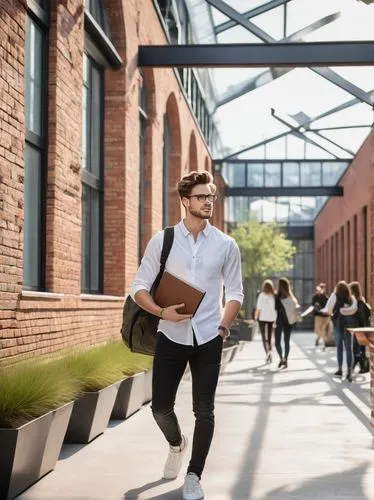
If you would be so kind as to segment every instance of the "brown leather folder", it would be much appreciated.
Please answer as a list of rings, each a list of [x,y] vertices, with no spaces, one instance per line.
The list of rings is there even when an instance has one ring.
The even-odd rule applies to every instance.
[[[165,271],[162,277],[159,285],[155,293],[154,300],[156,304],[163,308],[173,305],[184,303],[185,306],[177,310],[178,313],[195,315],[198,308],[206,293],[199,288],[185,281],[166,271]]]

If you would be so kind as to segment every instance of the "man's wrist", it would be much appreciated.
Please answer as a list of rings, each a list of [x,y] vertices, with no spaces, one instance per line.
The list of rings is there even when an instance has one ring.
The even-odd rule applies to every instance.
[[[221,333],[222,332],[224,338],[226,338],[230,336],[230,332],[228,328],[227,327],[223,325],[219,325],[218,329]]]

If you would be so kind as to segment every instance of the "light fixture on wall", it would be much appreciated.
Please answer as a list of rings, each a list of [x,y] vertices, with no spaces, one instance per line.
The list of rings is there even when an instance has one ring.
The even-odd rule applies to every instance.
[[[374,3],[374,0],[359,0],[357,1],[362,1],[366,4],[368,5]]]

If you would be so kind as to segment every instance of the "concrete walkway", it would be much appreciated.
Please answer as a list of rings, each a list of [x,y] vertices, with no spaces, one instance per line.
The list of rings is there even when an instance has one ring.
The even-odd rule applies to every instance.
[[[324,351],[314,347],[314,335],[294,333],[288,369],[280,372],[275,361],[270,367],[264,364],[264,354],[259,339],[247,344],[221,376],[216,402],[216,433],[202,481],[206,500],[297,500],[374,499],[374,453],[369,421],[369,375],[356,375],[353,384],[331,378],[331,374],[336,368],[334,347]],[[142,410],[125,422],[112,422],[104,435],[87,446],[69,445],[64,447],[56,469],[18,498],[25,500],[126,500],[145,499],[180,500],[184,471],[177,480],[166,482],[160,478],[168,448],[153,421],[149,406],[145,406]],[[183,382],[178,395],[177,410],[184,431],[192,440],[193,422],[189,382]]]

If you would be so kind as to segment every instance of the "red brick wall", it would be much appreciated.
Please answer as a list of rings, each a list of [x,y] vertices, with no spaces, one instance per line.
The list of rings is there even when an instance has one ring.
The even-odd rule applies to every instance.
[[[325,281],[328,285],[329,292],[335,287],[336,282],[343,279],[349,281],[358,280],[364,288],[365,283],[364,246],[364,224],[363,209],[367,206],[368,219],[367,228],[368,242],[366,250],[367,260],[367,271],[366,275],[367,285],[366,296],[373,303],[373,281],[371,272],[374,268],[374,262],[371,249],[373,248],[371,241],[374,234],[374,226],[372,218],[374,209],[373,184],[374,134],[371,133],[358,152],[350,167],[339,184],[344,188],[344,196],[331,198],[321,212],[315,223],[316,275],[316,282]],[[355,217],[357,217],[357,240],[355,236]],[[318,259],[320,249],[324,258]]]
[[[171,221],[176,222],[183,214],[174,185],[192,164],[211,170],[210,154],[173,71],[169,69],[145,70],[142,76],[137,67],[137,53],[139,44],[164,44],[166,40],[156,12],[149,0],[105,0],[114,43],[125,65],[117,71],[107,69],[105,75],[105,195],[104,296],[80,296],[81,228],[81,182],[83,53],[84,47],[83,0],[58,0],[52,2],[49,38],[48,173],[46,214],[47,218],[46,292],[22,292],[23,246],[24,104],[24,47],[26,20],[25,1],[0,0],[0,205],[2,212],[0,224],[0,360],[44,354],[71,345],[96,343],[119,335],[123,297],[127,293],[138,263],[139,119],[138,101],[140,88],[143,82],[148,89],[149,101],[145,168],[146,174],[145,235],[142,248],[162,224],[163,116],[168,112],[174,139],[171,158]],[[190,157],[192,136],[194,140],[192,163]]]
[[[24,4],[15,0],[0,0],[0,210],[1,214],[0,223],[0,324],[5,332],[12,330],[16,324],[16,305],[18,296],[22,288],[22,255],[23,243],[22,238],[23,216],[24,150],[25,134],[24,93],[24,54],[22,48],[24,46],[26,17]],[[4,347],[10,347],[15,343],[6,332]]]

